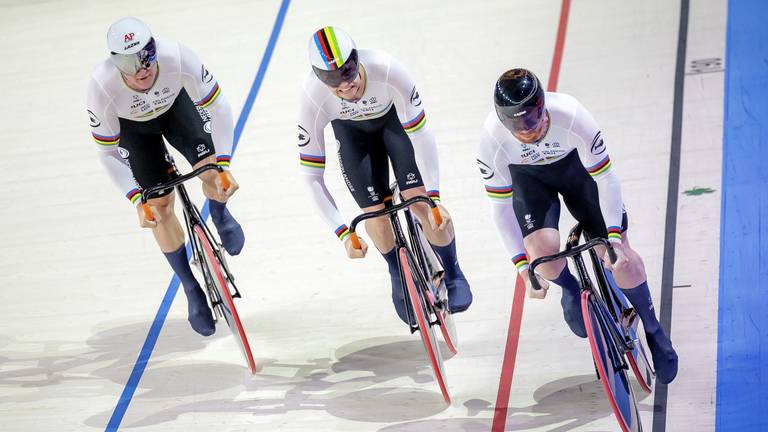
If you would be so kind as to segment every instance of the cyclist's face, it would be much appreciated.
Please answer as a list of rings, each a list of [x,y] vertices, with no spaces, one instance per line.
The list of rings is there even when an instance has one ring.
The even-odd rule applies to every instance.
[[[533,143],[541,139],[545,135],[548,130],[549,124],[549,116],[547,111],[545,109],[545,115],[543,115],[537,126],[533,128],[528,130],[520,131],[513,132],[513,135],[519,140],[524,143]]]
[[[336,87],[331,87],[336,95],[341,98],[350,100],[358,98],[357,94],[364,86],[363,78],[358,68],[358,72],[355,77],[352,81],[343,81]]]
[[[143,68],[138,70],[134,75],[129,75],[123,74],[126,83],[132,88],[141,91],[145,91],[151,88],[157,75],[157,65],[156,63],[147,69]]]

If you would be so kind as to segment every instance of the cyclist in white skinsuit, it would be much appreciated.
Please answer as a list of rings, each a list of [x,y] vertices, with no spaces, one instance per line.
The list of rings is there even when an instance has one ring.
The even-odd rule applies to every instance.
[[[89,81],[87,104],[93,138],[97,144],[99,158],[113,181],[136,208],[141,226],[151,228],[159,246],[181,281],[188,300],[189,321],[195,331],[206,336],[215,333],[214,321],[204,294],[191,271],[184,246],[184,232],[173,211],[174,193],[168,190],[148,200],[157,221],[147,220],[139,205],[142,189],[169,181],[170,166],[163,137],[195,167],[213,163],[224,168],[231,184],[225,191],[218,176],[213,170],[201,174],[204,195],[209,198],[211,215],[226,250],[233,255],[239,254],[245,241],[242,229],[226,208],[226,201],[239,187],[228,170],[233,142],[233,120],[230,106],[222,94],[218,83],[191,50],[175,41],[153,37],[148,27],[137,18],[122,18],[109,28],[107,37],[111,55],[95,68]]]
[[[642,320],[659,379],[664,383],[672,382],[677,372],[677,356],[670,341],[656,319],[642,259],[630,246],[627,234],[627,219],[623,207],[619,181],[615,173],[598,125],[589,112],[574,98],[565,94],[545,92],[534,74],[524,69],[512,69],[501,76],[495,86],[495,109],[487,116],[479,145],[477,159],[487,194],[493,203],[494,220],[507,250],[529,289],[529,296],[541,298],[546,295],[546,289],[536,292],[531,290],[527,250],[531,259],[558,253],[560,239],[558,228],[560,209],[559,194],[571,213],[590,236],[607,238],[617,252],[618,260],[613,266],[606,263],[609,278],[626,295]],[[577,336],[587,337],[580,306],[579,285],[563,259],[539,266],[541,275],[563,288],[561,302],[566,322]]]
[[[304,80],[299,117],[299,134],[298,141],[301,168],[314,202],[328,226],[345,245],[349,258],[361,258],[366,254],[367,244],[359,251],[352,248],[346,224],[324,182],[325,156],[324,128],[331,122],[337,142],[337,149],[345,183],[362,210],[368,212],[382,209],[391,199],[389,185],[389,160],[403,197],[407,199],[418,195],[429,196],[439,203],[438,155],[434,137],[427,126],[424,105],[410,76],[402,65],[386,53],[374,50],[358,50],[349,36],[338,28],[324,27],[313,34],[309,42],[310,59],[313,67]],[[426,206],[418,205],[413,210],[425,223],[425,234],[445,267],[451,312],[461,312],[468,308],[472,300],[470,288],[458,264],[453,225],[445,208],[439,205],[444,224],[436,226]],[[366,230],[387,262],[391,278],[393,302],[399,317],[406,321],[401,285],[393,236],[387,218],[378,218],[366,221]]]

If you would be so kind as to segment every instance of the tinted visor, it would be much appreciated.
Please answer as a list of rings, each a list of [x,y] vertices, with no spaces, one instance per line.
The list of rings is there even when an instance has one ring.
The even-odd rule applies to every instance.
[[[511,107],[497,106],[496,108],[497,114],[500,120],[508,130],[515,132],[523,132],[535,129],[540,123],[544,115],[544,101],[542,97],[537,103],[532,103],[528,105]]]
[[[119,54],[112,52],[110,58],[113,63],[121,72],[127,75],[135,75],[140,69],[149,69],[157,62],[156,49],[154,38],[150,38],[149,42],[139,51],[133,54]]]
[[[339,69],[328,71],[317,68],[313,65],[312,67],[315,74],[323,83],[331,87],[339,87],[342,82],[352,82],[358,77],[358,58],[357,51],[353,49],[344,64]]]

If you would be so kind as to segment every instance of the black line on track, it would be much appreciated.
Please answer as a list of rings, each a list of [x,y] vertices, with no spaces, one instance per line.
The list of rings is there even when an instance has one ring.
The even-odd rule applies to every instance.
[[[675,73],[672,128],[667,200],[661,287],[661,301],[659,306],[660,322],[663,329],[671,338],[671,320],[672,316],[675,252],[680,170],[680,163],[684,85],[685,81],[685,67],[688,27],[689,0],[681,0],[676,67]],[[655,395],[652,428],[652,432],[664,432],[666,428],[668,392],[667,385],[660,383],[657,379],[654,390]]]

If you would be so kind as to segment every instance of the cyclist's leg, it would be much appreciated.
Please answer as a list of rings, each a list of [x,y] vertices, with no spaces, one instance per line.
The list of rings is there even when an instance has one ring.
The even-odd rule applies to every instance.
[[[614,246],[621,249],[628,260],[622,264],[612,267],[611,275],[618,287],[628,299],[640,317],[646,332],[646,337],[652,355],[659,380],[664,383],[672,382],[677,373],[677,355],[670,340],[661,327],[656,317],[647,281],[647,277],[641,257],[631,248],[626,230],[627,226],[627,217],[622,222],[624,231],[621,243]],[[574,188],[563,193],[564,200],[569,210],[591,236],[607,238],[607,231],[600,207],[597,186],[582,167],[584,181],[578,182],[572,181],[569,185]]]
[[[428,196],[415,157],[413,145],[398,118],[396,110],[392,107],[385,117],[386,122],[382,130],[382,139],[393,168],[401,193],[406,200],[416,196]],[[450,310],[455,313],[465,311],[471,305],[473,298],[469,284],[459,265],[456,248],[455,232],[450,218],[442,230],[435,229],[428,223],[422,224],[427,239],[442,262],[445,272],[445,279],[448,292],[449,306]],[[414,212],[421,220],[426,222],[428,218],[429,207],[425,204],[418,204],[412,207]]]
[[[351,194],[363,212],[382,210],[391,199],[391,193],[389,189],[389,169],[387,157],[380,139],[375,122],[357,122],[334,120],[332,125],[338,144],[338,154],[343,178]],[[365,230],[377,249],[382,255],[387,264],[390,277],[392,301],[397,314],[403,322],[408,323],[407,306],[399,269],[397,252],[394,246],[394,236],[387,216],[365,220]]]
[[[167,120],[164,126],[164,133],[170,144],[180,152],[194,168],[209,164],[216,164],[216,154],[210,131],[210,116],[206,109],[195,106],[183,88],[173,105],[166,114]],[[218,232],[224,247],[230,255],[238,255],[242,249],[245,240],[242,228],[226,207],[226,196],[219,195],[216,184],[218,175],[215,171],[206,171],[199,176],[203,183],[203,193],[209,200],[211,218]],[[227,161],[221,163],[229,165]]]
[[[513,204],[524,239],[524,245],[531,261],[537,258],[558,253],[560,249],[560,237],[558,229],[560,212],[560,202],[556,191],[551,188],[537,177],[538,168],[516,166],[512,165],[510,171],[514,189]],[[545,278],[553,282],[562,288],[561,303],[564,319],[573,333],[580,337],[587,337],[580,305],[580,285],[569,269],[565,260],[558,260],[540,265],[538,272]]]
[[[184,243],[184,232],[179,221],[174,212],[174,191],[168,191],[148,201],[158,216],[157,226],[153,230],[153,235],[171,267],[180,279],[188,301],[188,319],[194,330],[205,336],[213,334],[215,330],[213,318],[206,302],[205,296],[191,270]],[[144,134],[132,133],[132,122],[121,120],[121,153],[127,160],[137,183],[140,187],[145,188],[166,182],[170,179],[168,172],[170,165],[166,159],[167,153],[160,134]],[[142,125],[146,128],[152,125]]]

